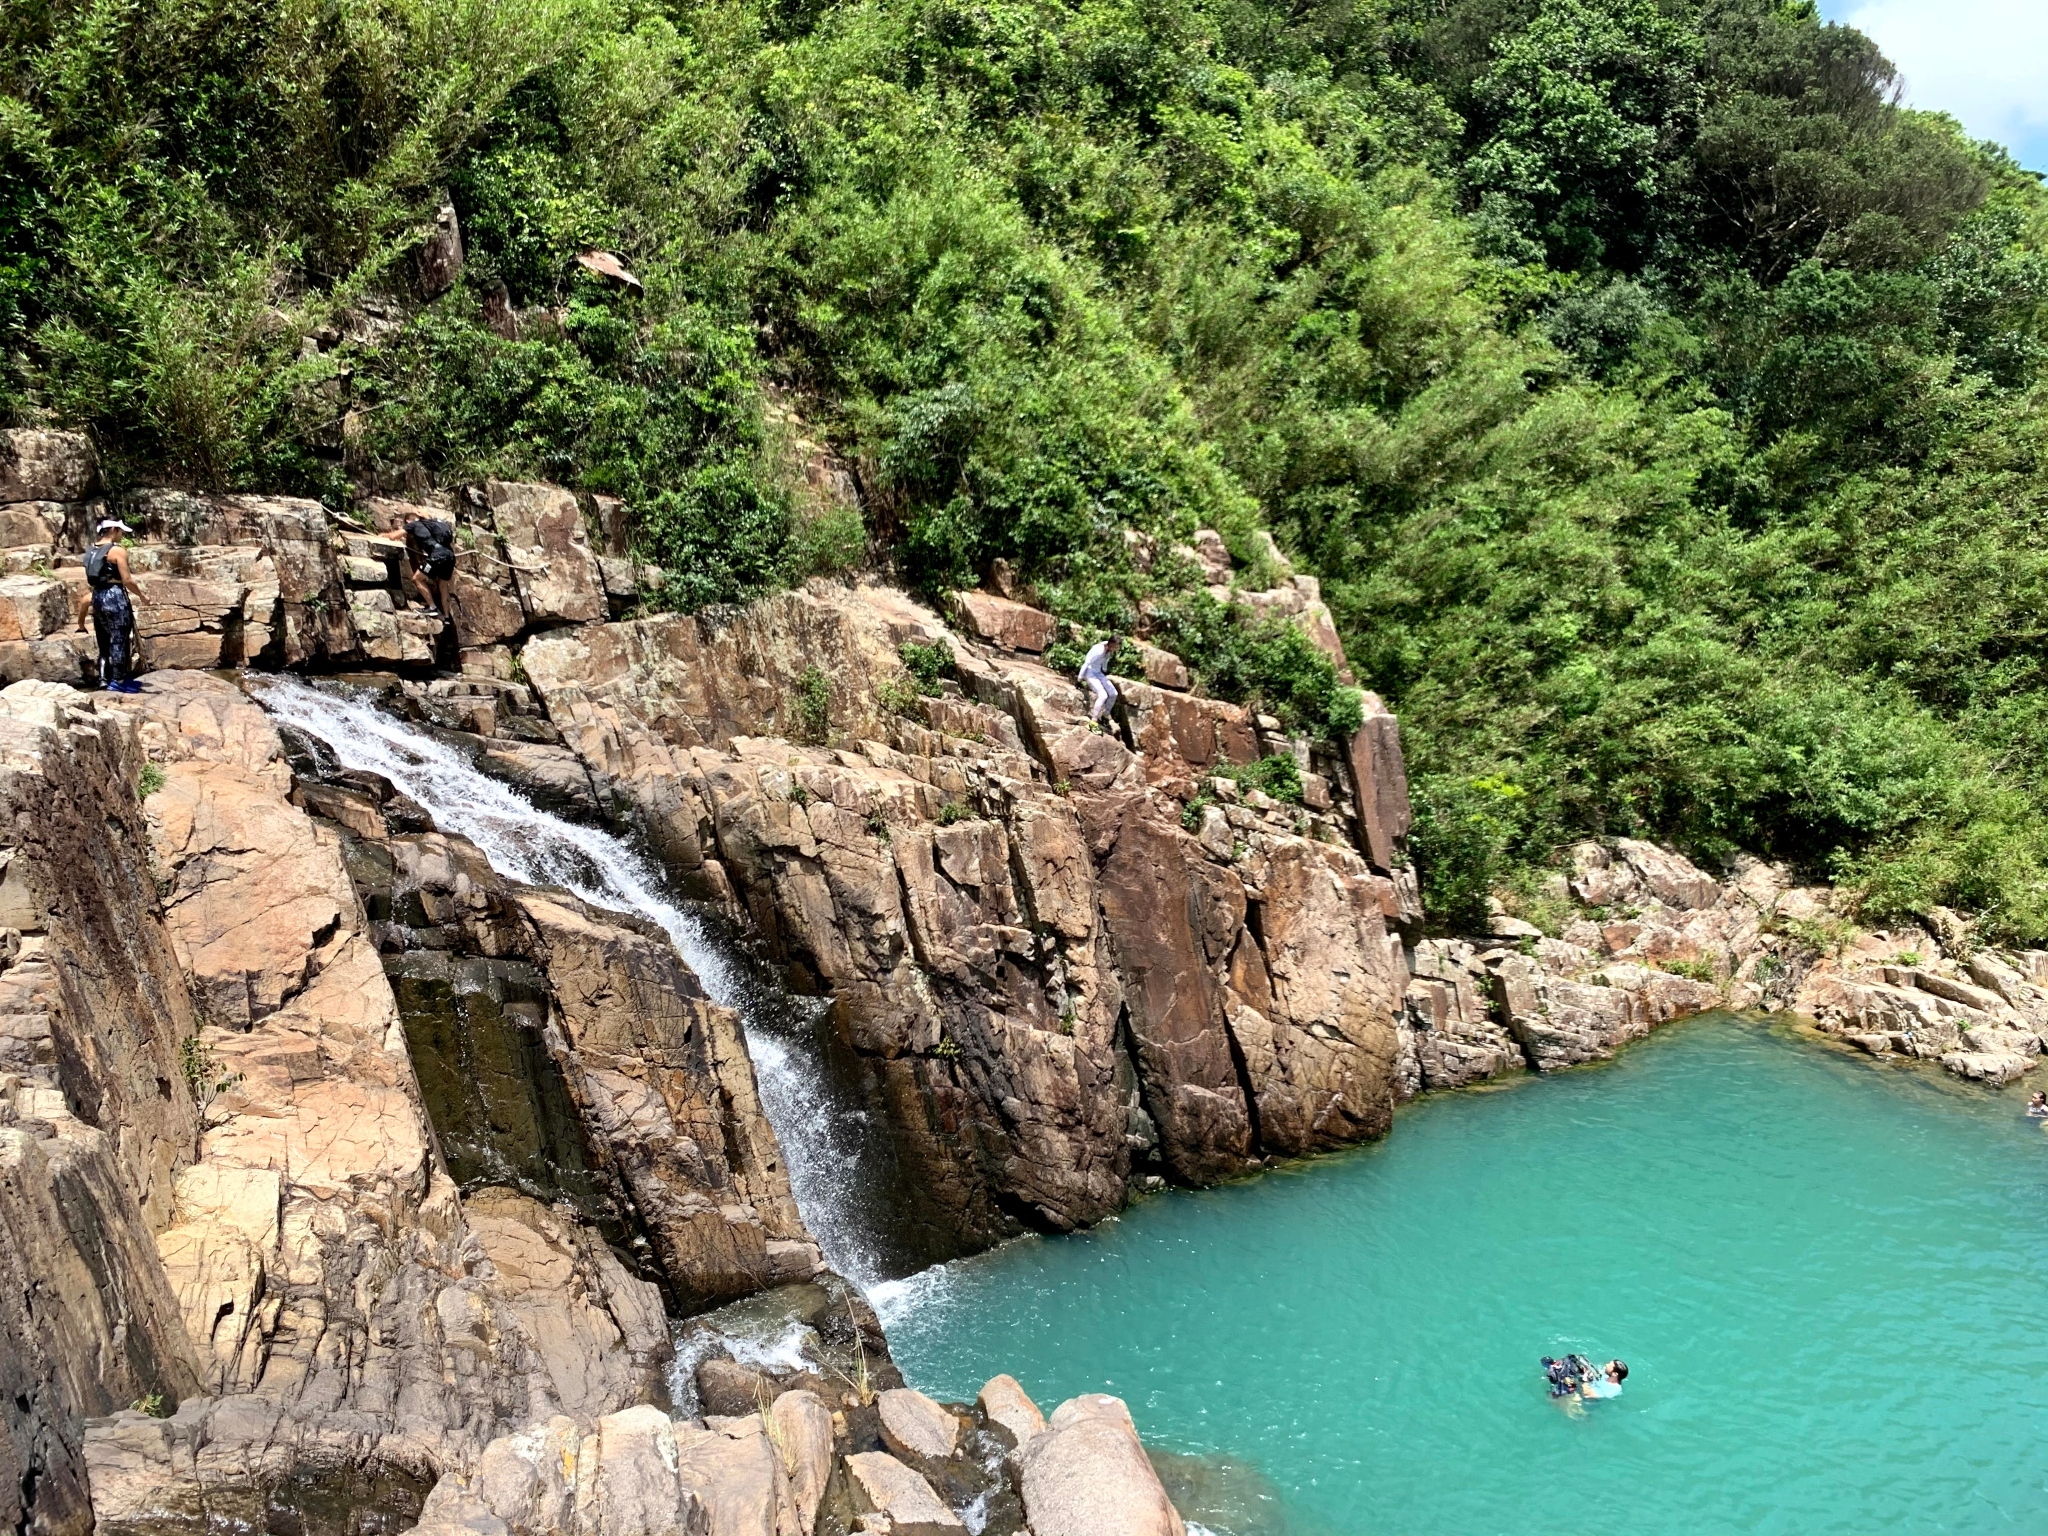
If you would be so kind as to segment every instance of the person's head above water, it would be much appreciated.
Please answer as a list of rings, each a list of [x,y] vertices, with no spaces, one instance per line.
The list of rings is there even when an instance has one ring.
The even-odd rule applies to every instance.
[[[1624,1361],[1617,1359],[1608,1361],[1603,1368],[1603,1372],[1609,1379],[1618,1384],[1626,1379],[1629,1373],[1628,1367]]]

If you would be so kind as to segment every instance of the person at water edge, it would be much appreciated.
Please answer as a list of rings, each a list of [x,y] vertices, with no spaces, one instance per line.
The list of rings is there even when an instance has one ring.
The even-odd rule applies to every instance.
[[[90,611],[99,654],[100,684],[112,693],[136,693],[142,691],[133,678],[135,655],[135,601],[143,596],[132,578],[126,552],[118,540],[135,530],[118,519],[105,519],[98,524],[94,541],[83,554],[88,587],[81,604],[81,619]]]
[[[1119,636],[1112,634],[1091,648],[1077,674],[1077,679],[1090,695],[1090,722],[1106,730],[1104,722],[1119,695],[1107,675],[1107,668],[1120,649],[1121,641]]]
[[[420,508],[410,508],[405,515],[405,542],[414,585],[420,594],[428,617],[440,617],[447,610],[447,584],[454,572],[456,563],[455,528],[447,520],[427,516]]]
[[[2030,1095],[2025,1111],[2026,1116],[2032,1118],[2048,1118],[2048,1092],[2036,1091]]]

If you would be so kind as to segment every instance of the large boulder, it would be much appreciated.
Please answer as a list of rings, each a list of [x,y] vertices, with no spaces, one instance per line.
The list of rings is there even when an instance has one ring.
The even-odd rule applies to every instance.
[[[834,1454],[834,1429],[831,1409],[815,1392],[801,1389],[785,1392],[775,1398],[769,1414],[775,1440],[787,1469],[790,1498],[796,1514],[796,1536],[808,1536],[815,1528],[818,1510],[830,1478]]]
[[[1063,1403],[1053,1414],[1045,1430],[1022,1447],[1016,1457],[1025,1508],[1033,1536],[1186,1536],[1186,1527],[1170,1501],[1142,1446],[1126,1405],[1117,1397],[1092,1393]]]
[[[232,631],[239,627],[248,590],[244,584],[159,574],[141,574],[135,580],[143,595],[136,607],[137,629],[144,663],[151,669],[210,669],[224,665],[223,652]]]
[[[489,481],[484,488],[495,528],[503,543],[506,561],[511,565],[525,612],[530,621],[542,624],[598,622],[608,617],[608,607],[600,568],[588,542],[582,513],[571,493],[554,486]],[[481,639],[465,638],[464,644],[483,644]]]
[[[948,1410],[921,1392],[906,1387],[880,1393],[877,1403],[882,1439],[890,1451],[912,1465],[942,1462],[952,1457],[958,1448],[961,1428],[960,1421]]]
[[[52,577],[22,574],[0,577],[0,641],[37,641],[74,627],[74,604],[68,584]]]
[[[1041,653],[1050,646],[1056,634],[1057,622],[1051,614],[1015,601],[979,591],[959,591],[952,594],[955,611],[963,628],[975,637],[1006,649]]]
[[[984,1385],[977,1397],[977,1403],[989,1424],[1008,1437],[1013,1448],[1020,1448],[1038,1435],[1046,1426],[1043,1414],[1015,1378],[1006,1374],[999,1374]]]
[[[0,549],[18,550],[53,549],[61,536],[65,521],[61,504],[31,502],[0,507]]]
[[[1412,817],[1398,722],[1376,695],[1367,691],[1364,697],[1364,719],[1347,748],[1367,851],[1376,870],[1392,871],[1401,858]]]
[[[280,645],[279,659],[288,665],[353,656],[358,648],[347,594],[324,508],[316,501],[292,498],[233,498],[235,517],[256,527],[274,569],[275,593],[265,592],[265,583],[252,581],[246,623],[267,629]],[[268,609],[262,599],[273,599]]]
[[[0,430],[0,503],[41,502],[76,502],[91,493],[97,478],[97,459],[89,439],[82,434],[31,428]]]

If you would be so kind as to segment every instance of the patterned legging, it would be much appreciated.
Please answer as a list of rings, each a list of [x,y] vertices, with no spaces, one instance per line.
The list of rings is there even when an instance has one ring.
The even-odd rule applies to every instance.
[[[120,585],[95,590],[92,600],[94,626],[100,657],[100,680],[103,686],[128,681],[133,672],[134,634],[134,617],[129,595]]]

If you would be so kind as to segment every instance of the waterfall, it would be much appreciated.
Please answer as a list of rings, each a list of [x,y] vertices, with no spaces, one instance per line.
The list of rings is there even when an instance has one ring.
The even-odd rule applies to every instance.
[[[396,719],[363,690],[313,687],[290,677],[251,678],[252,692],[272,717],[325,747],[341,768],[380,774],[427,811],[440,831],[469,839],[500,874],[525,884],[566,889],[593,906],[641,916],[659,924],[712,999],[740,1012],[765,1111],[780,1143],[799,1211],[830,1265],[856,1283],[869,1287],[883,1278],[884,1267],[864,1211],[865,1116],[836,1103],[815,1044],[816,1013],[810,1005],[769,989],[712,941],[700,918],[666,894],[663,877],[648,859],[608,830],[569,822],[536,807],[511,787],[482,773],[462,751]]]

